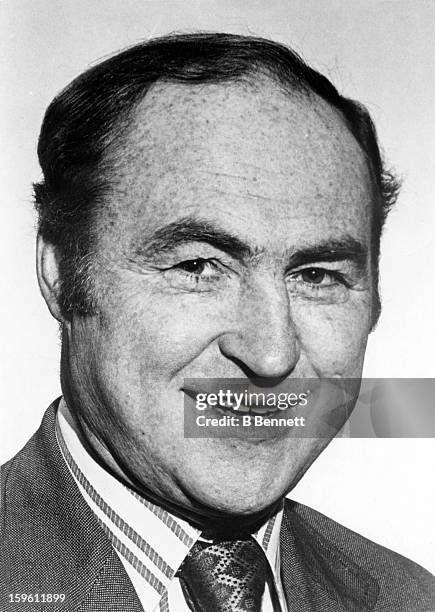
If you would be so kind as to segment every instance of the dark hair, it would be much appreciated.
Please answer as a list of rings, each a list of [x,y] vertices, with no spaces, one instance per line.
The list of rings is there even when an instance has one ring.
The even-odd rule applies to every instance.
[[[314,92],[339,110],[366,157],[374,185],[373,240],[372,248],[376,288],[380,238],[384,221],[397,196],[399,183],[384,167],[377,141],[375,128],[367,110],[358,102],[341,96],[328,79],[310,67],[292,50],[281,44],[264,39],[221,33],[194,33],[168,36],[143,42],[119,53],[84,72],[55,97],[45,114],[38,145],[38,153],[44,179],[34,185],[35,206],[39,215],[39,231],[43,238],[57,247],[60,255],[61,307],[65,316],[74,311],[81,314],[91,314],[96,310],[95,293],[92,288],[93,222],[98,205],[103,203],[109,184],[107,169],[108,152],[124,129],[135,105],[143,99],[151,85],[160,79],[190,84],[215,83],[239,80],[263,73],[288,91]],[[376,289],[375,319],[379,312],[379,301]]]

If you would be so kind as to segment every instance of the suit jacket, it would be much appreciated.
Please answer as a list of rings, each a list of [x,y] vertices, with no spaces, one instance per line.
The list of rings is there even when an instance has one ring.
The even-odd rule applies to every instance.
[[[57,405],[56,401],[47,411],[39,429],[23,449],[1,469],[0,611],[18,612],[34,610],[76,612],[142,612],[142,608],[130,581],[114,549],[81,495],[63,460],[55,436],[55,417]],[[310,508],[288,500],[286,504],[281,533],[282,578],[290,612],[435,612],[435,578],[421,567],[399,555],[380,546],[347,529]],[[9,602],[9,593],[66,593],[64,604],[20,604]]]

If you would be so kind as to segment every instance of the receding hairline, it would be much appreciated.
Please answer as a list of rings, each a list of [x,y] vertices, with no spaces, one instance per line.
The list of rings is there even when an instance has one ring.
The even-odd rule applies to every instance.
[[[154,82],[150,86],[119,123],[118,136],[107,151],[109,160],[119,165],[117,153],[121,151],[125,152],[126,148],[143,141],[142,149],[147,147],[143,133],[148,134],[153,121],[157,116],[163,123],[167,117],[166,112],[170,112],[178,106],[177,93],[181,92],[186,94],[182,100],[186,102],[190,97],[193,103],[197,103],[198,96],[203,95],[205,104],[213,103],[213,94],[227,90],[230,93],[238,90],[247,97],[253,94],[263,94],[272,89],[285,99],[299,103],[308,104],[308,109],[321,117],[323,121],[328,122],[328,113],[332,119],[336,119],[342,125],[364,161],[365,166],[371,176],[371,165],[369,157],[351,129],[343,112],[309,87],[285,87],[274,74],[260,67],[231,79],[217,82],[196,83],[192,82],[182,82],[170,79],[159,79]],[[375,183],[374,178],[370,180],[374,189],[373,198],[379,197],[375,194]],[[195,116],[191,116],[191,121],[195,123]]]

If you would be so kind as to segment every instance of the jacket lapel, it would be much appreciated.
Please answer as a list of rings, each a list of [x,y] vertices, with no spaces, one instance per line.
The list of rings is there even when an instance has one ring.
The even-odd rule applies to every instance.
[[[286,499],[285,508],[281,532],[281,563],[283,584],[288,604],[289,611],[308,612],[368,612],[374,608],[378,597],[379,587],[376,580],[347,556],[334,541],[326,538],[322,532],[321,525],[322,520],[329,521],[314,510]]]
[[[65,593],[65,601],[61,608],[67,612],[123,610],[142,612],[140,602],[122,565],[93,513],[85,502],[61,455],[55,436],[55,417],[58,400],[47,410],[39,429],[22,451],[2,468],[3,501],[1,582],[5,585],[7,593]]]

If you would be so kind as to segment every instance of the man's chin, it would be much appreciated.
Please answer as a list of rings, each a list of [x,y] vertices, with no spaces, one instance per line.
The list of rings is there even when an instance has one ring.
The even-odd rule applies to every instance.
[[[247,501],[241,500],[220,500],[214,502],[214,508],[218,511],[224,514],[233,515],[236,517],[246,517],[264,512],[266,510],[277,503],[277,501],[283,498],[284,494],[275,499],[263,498],[260,500]]]
[[[202,449],[202,464],[191,454],[189,464],[183,464],[183,472],[179,471],[178,485],[192,506],[202,506],[222,513],[234,515],[248,515],[263,511],[283,498],[299,481],[307,469],[323,449],[328,441],[323,439],[318,440],[285,438],[277,443],[258,445],[242,445],[232,448],[227,445],[224,456],[221,452],[210,452],[210,447]]]
[[[266,491],[264,487],[259,489],[240,486],[239,489],[225,489],[217,491],[213,491],[212,495],[210,491],[195,491],[193,502],[194,506],[211,509],[210,511],[220,514],[238,517],[247,517],[251,515],[262,513],[272,506],[276,505],[286,494],[287,490],[284,486],[276,489],[268,488]]]

